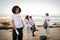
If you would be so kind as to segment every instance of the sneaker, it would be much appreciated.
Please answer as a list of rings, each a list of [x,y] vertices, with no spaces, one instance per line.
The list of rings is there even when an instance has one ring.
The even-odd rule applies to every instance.
[[[37,35],[32,35],[35,36]]]

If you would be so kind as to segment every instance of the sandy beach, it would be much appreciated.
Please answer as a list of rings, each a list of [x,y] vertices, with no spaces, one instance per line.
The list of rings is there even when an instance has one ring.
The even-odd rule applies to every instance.
[[[60,28],[50,28],[50,38],[46,40],[60,40]],[[12,29],[8,30],[0,30],[0,40],[12,40],[12,32],[8,32]],[[42,35],[45,35],[45,29],[42,27],[35,27],[40,31],[36,31],[35,34],[37,36],[33,37],[32,36],[32,40],[40,40],[40,38],[38,38]],[[23,39],[24,40],[25,40],[24,36]]]

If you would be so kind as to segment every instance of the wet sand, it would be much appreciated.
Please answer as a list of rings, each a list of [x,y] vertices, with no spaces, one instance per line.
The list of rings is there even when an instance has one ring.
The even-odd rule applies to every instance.
[[[50,38],[46,40],[60,40],[60,28],[50,28]],[[11,30],[0,30],[0,40],[12,40],[12,32],[8,32]],[[32,40],[41,40],[38,38],[42,35],[45,35],[45,29],[42,27],[35,27],[40,31],[36,31],[35,34],[37,36],[33,37],[32,36]],[[25,40],[24,36],[23,39],[24,40]]]

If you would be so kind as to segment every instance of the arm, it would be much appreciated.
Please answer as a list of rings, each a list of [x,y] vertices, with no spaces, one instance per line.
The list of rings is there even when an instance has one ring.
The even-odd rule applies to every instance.
[[[24,20],[25,24],[29,24],[28,23],[26,19]]]
[[[50,21],[50,20],[51,19],[47,20]]]
[[[14,21],[12,19],[12,26],[14,30],[15,30],[17,35],[19,35],[19,33],[14,24]]]
[[[14,21],[12,19],[12,26],[15,31],[16,29],[16,28],[14,24]]]
[[[50,21],[50,17],[45,17],[45,21]]]
[[[33,23],[29,22],[30,25],[33,25],[31,24]]]
[[[46,19],[49,21],[50,21],[50,18]]]
[[[23,28],[25,26],[23,21],[22,19]]]

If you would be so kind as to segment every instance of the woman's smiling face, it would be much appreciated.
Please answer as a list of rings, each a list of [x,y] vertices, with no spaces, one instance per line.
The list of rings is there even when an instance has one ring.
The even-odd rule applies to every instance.
[[[16,8],[15,12],[18,13],[19,13],[19,8]]]

